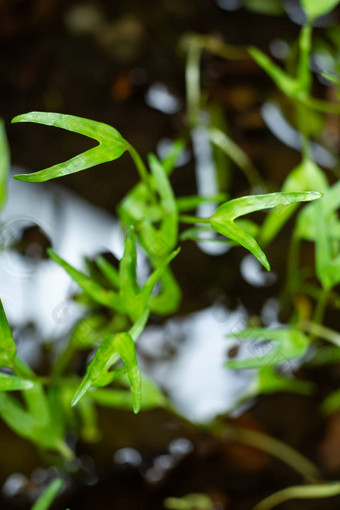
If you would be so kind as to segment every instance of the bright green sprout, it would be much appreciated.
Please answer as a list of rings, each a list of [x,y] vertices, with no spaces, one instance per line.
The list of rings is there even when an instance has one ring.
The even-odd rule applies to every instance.
[[[63,485],[63,479],[57,478],[51,482],[44,492],[35,503],[30,510],[49,510],[50,507],[60,491]]]
[[[150,310],[152,310],[152,303],[151,294],[154,287],[157,282],[162,276],[168,265],[179,252],[179,248],[171,253],[153,272],[149,277],[142,288],[139,287],[136,274],[136,251],[134,237],[134,229],[131,227],[127,230],[124,253],[119,266],[119,290],[109,290],[102,287],[88,276],[74,268],[50,249],[49,252],[50,257],[62,267],[71,276],[87,295],[96,302],[102,305],[127,315],[133,320],[138,319],[150,305]],[[113,282],[118,284],[118,279]]]

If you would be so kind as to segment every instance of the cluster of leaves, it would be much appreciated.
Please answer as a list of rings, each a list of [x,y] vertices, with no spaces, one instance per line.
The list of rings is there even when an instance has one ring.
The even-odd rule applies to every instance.
[[[256,378],[245,394],[243,399],[278,391],[310,392],[314,389],[308,382],[296,380],[275,370],[284,363],[303,358],[310,349],[310,345],[322,339],[333,343],[328,354],[315,349],[315,362],[327,362],[340,358],[333,353],[340,346],[339,335],[321,325],[324,310],[329,300],[338,298],[334,289],[340,282],[340,224],[336,213],[340,203],[337,183],[331,186],[322,169],[314,162],[310,147],[310,134],[306,120],[312,112],[340,114],[340,105],[314,98],[311,94],[312,77],[309,64],[314,19],[332,9],[339,1],[302,0],[307,19],[299,39],[299,58],[294,76],[283,70],[257,49],[250,48],[250,55],[268,74],[293,105],[302,141],[302,161],[287,177],[280,192],[257,194],[227,200],[226,180],[220,170],[228,159],[242,170],[252,187],[265,185],[249,158],[222,129],[223,123],[215,105],[209,105],[200,91],[200,60],[202,51],[208,50],[224,58],[245,58],[243,50],[235,50],[208,37],[195,35],[187,38],[188,139],[202,129],[214,150],[216,170],[223,185],[214,196],[176,197],[170,179],[180,155],[188,140],[179,140],[174,143],[167,157],[162,160],[151,154],[146,165],[134,147],[114,128],[102,123],[65,114],[33,112],[14,117],[13,123],[31,122],[60,128],[81,134],[97,141],[98,145],[67,161],[34,173],[14,176],[18,180],[28,182],[42,182],[85,170],[105,162],[112,162],[128,151],[137,169],[139,180],[118,206],[117,214],[126,233],[124,253],[117,268],[102,256],[87,264],[87,274],[72,266],[53,251],[49,249],[50,258],[66,271],[83,292],[76,297],[86,307],[86,315],[74,328],[66,345],[58,355],[50,375],[46,377],[37,376],[17,355],[16,347],[3,307],[0,303],[0,366],[8,371],[0,371],[0,416],[15,432],[36,444],[39,448],[55,452],[67,458],[74,454],[65,441],[67,429],[79,426],[83,437],[89,441],[98,438],[95,405],[125,408],[131,407],[135,411],[170,405],[159,389],[139,369],[135,344],[147,324],[150,312],[167,316],[177,311],[182,293],[169,264],[180,253],[179,242],[187,240],[200,241],[205,232],[211,240],[244,247],[269,271],[270,265],[262,248],[272,242],[301,202],[311,202],[299,211],[292,238],[288,280],[286,292],[289,297],[302,291],[317,301],[313,317],[303,315],[298,307],[294,312],[291,322],[280,329],[247,329],[232,336],[252,341],[269,340],[274,348],[268,353],[248,359],[229,360],[225,365],[230,369],[257,369]],[[300,266],[298,253],[302,241],[314,242],[315,248],[315,272],[320,285]],[[0,129],[0,208],[4,202],[8,168],[8,151],[2,123]],[[82,379],[68,372],[70,361],[77,351],[95,351]],[[195,499],[167,500],[168,508],[210,508],[211,502],[202,495]],[[137,276],[137,258],[142,251],[150,266],[150,275],[141,286]],[[217,204],[215,212],[206,218],[189,214],[204,203]],[[241,216],[274,208],[260,225]],[[340,407],[340,392],[326,400],[325,411],[332,411]],[[44,496],[45,502],[59,490],[59,481]],[[11,395],[9,391],[21,391],[21,399]],[[80,410],[77,416],[71,410],[76,404]],[[48,507],[37,502],[35,510]],[[190,226],[179,233],[181,224]]]

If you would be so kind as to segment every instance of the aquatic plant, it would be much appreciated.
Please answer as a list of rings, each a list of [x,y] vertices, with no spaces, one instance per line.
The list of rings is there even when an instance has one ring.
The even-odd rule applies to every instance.
[[[257,395],[285,391],[307,394],[314,392],[313,384],[279,371],[283,365],[293,360],[304,361],[309,356],[315,364],[339,360],[340,335],[323,324],[324,313],[329,300],[339,303],[335,287],[340,283],[340,224],[336,213],[340,205],[339,183],[330,185],[325,173],[313,159],[308,121],[315,112],[340,114],[340,106],[311,96],[312,76],[309,63],[312,46],[312,27],[316,18],[327,13],[338,4],[338,0],[302,0],[306,21],[299,38],[299,56],[293,75],[276,65],[257,48],[249,48],[250,55],[267,73],[294,108],[296,124],[301,137],[302,157],[300,164],[288,173],[281,191],[271,192],[250,159],[223,130],[213,107],[207,104],[201,92],[200,75],[200,59],[203,51],[213,52],[223,58],[246,58],[245,50],[232,48],[210,37],[191,34],[182,44],[187,53],[186,72],[187,96],[187,135],[174,142],[168,155],[163,160],[151,153],[146,164],[138,152],[114,127],[96,121],[59,113],[32,112],[15,116],[13,123],[32,123],[61,128],[96,140],[98,145],[66,161],[34,173],[15,175],[16,180],[28,182],[43,182],[86,170],[102,163],[118,160],[125,152],[129,153],[136,168],[138,180],[116,209],[126,235],[124,252],[117,268],[102,256],[88,264],[88,275],[72,266],[51,249],[48,253],[51,259],[68,273],[81,290],[76,299],[84,304],[86,313],[73,330],[65,346],[57,354],[49,375],[39,376],[17,355],[15,342],[0,300],[0,367],[9,370],[0,373],[0,416],[9,427],[44,451],[51,451],[70,460],[75,454],[65,439],[67,429],[74,427],[85,440],[92,441],[98,436],[95,407],[132,408],[134,412],[162,406],[172,413],[177,412],[155,383],[140,372],[135,346],[148,321],[150,313],[167,316],[179,308],[181,291],[170,265],[173,259],[180,261],[180,243],[188,241],[218,242],[247,250],[269,271],[270,266],[264,250],[275,238],[292,215],[297,213],[289,250],[288,273],[284,296],[287,301],[299,293],[315,299],[314,312],[307,314],[297,300],[288,324],[276,329],[247,327],[244,331],[228,334],[238,341],[270,341],[273,348],[270,352],[244,359],[221,360],[229,370],[257,369],[254,381],[235,406]],[[227,185],[221,186],[213,195],[176,197],[170,179],[178,158],[191,139],[194,143],[198,131],[203,132],[210,144],[243,171],[251,187],[251,194],[229,199]],[[290,498],[320,498],[340,494],[339,484],[322,484],[318,470],[312,463],[283,443],[260,433],[229,427],[217,421],[204,429],[223,439],[229,436],[270,453],[296,469],[311,485],[288,488],[267,498],[254,508],[267,510]],[[208,496],[195,494],[166,500],[166,508],[214,508]],[[5,132],[0,124],[0,208],[4,202],[9,160]],[[302,241],[313,242],[315,249],[315,271],[312,275],[301,266],[299,252]],[[78,351],[94,351],[83,378],[69,371],[70,362]],[[46,510],[63,483],[57,478],[31,509]],[[151,274],[141,286],[137,278],[137,249],[145,253]],[[326,399],[323,409],[327,414],[340,408],[340,394],[337,390]],[[188,214],[207,202],[217,207],[210,216]],[[270,209],[261,225],[242,216]],[[325,341],[332,344],[327,353],[318,346]],[[217,157],[215,163],[216,174],[223,171]],[[252,193],[257,185],[265,192]],[[301,202],[309,203],[297,212]],[[73,409],[76,405],[79,411],[76,416]],[[328,80],[337,79],[326,73]]]

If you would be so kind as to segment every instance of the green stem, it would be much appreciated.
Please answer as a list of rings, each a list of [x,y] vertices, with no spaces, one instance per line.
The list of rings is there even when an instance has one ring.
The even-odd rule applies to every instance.
[[[49,379],[48,377],[44,377],[38,376],[29,368],[23,360],[18,357],[16,357],[14,361],[13,367],[11,367],[15,373],[18,376],[31,381],[34,383],[44,384],[48,383]]]
[[[329,295],[329,289],[324,287],[320,293],[316,306],[313,318],[313,322],[317,324],[322,324],[326,307],[328,301]]]
[[[189,215],[180,215],[179,217],[179,221],[183,223],[190,224],[197,224],[199,223],[210,224],[210,218],[202,218]]]
[[[312,39],[312,22],[309,20],[303,27],[300,33],[299,44],[300,54],[297,79],[301,90],[307,97],[310,93],[312,79],[312,75],[310,69],[309,62],[311,53]]]
[[[265,452],[270,455],[278,459],[302,475],[307,482],[314,483],[321,479],[321,474],[316,466],[308,459],[294,449],[279,440],[260,432],[235,426],[226,425],[220,418],[211,423],[206,425],[199,425],[190,421],[177,412],[170,402],[169,402],[166,408],[170,413],[178,418],[182,422],[191,428],[199,429],[223,441],[233,441],[241,443]]]
[[[186,87],[187,105],[189,126],[193,127],[197,124],[199,116],[201,103],[200,94],[200,62],[202,49],[199,43],[193,39],[190,41],[186,64],[186,71],[185,75],[186,81]]]
[[[299,329],[303,330],[310,333],[314,337],[318,337],[323,339],[329,342],[338,347],[340,347],[340,334],[335,331],[320,324],[308,321],[303,321],[298,324]]]
[[[294,470],[302,475],[308,482],[314,482],[320,478],[320,474],[318,468],[310,461],[290,446],[272,437],[257,431],[241,428],[229,427],[224,430],[222,437],[224,439],[233,439],[265,452],[277,458],[294,469]]]
[[[134,162],[141,179],[150,187],[149,180],[149,175],[146,167],[141,157],[134,147],[128,143],[128,150]]]
[[[66,349],[61,352],[56,361],[56,362],[53,367],[52,372],[52,378],[54,379],[62,374],[72,357],[75,351],[75,349],[71,342],[69,343],[66,348]]]
[[[284,489],[273,494],[262,501],[253,508],[253,510],[270,510],[276,506],[286,501],[293,499],[312,499],[325,498],[340,495],[340,483],[326,483],[328,484],[305,486],[295,486]]]

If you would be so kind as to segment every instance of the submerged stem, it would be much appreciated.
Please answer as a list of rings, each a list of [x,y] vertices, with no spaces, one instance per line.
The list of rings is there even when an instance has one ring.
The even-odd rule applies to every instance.
[[[275,457],[291,467],[305,478],[308,482],[314,482],[320,478],[320,473],[317,467],[309,460],[290,446],[277,439],[260,432],[248,429],[235,427],[231,427],[224,430],[222,437],[224,439],[234,439],[255,448],[263,451]]]
[[[201,103],[200,94],[200,62],[202,50],[201,46],[194,40],[190,41],[186,64],[186,71],[185,75],[186,79],[186,90],[187,102],[188,118],[190,126],[192,127],[196,125],[199,117]]]
[[[263,500],[252,509],[255,510],[270,510],[276,506],[286,501],[293,499],[311,499],[326,498],[338,495],[340,495],[340,483],[326,483],[328,484],[304,486],[295,486],[284,489],[275,493]]]

